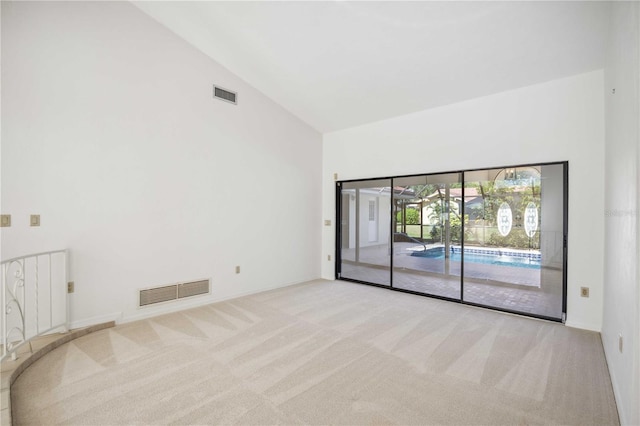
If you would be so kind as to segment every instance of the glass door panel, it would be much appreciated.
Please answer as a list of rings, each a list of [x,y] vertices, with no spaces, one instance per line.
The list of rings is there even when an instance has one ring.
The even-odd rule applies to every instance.
[[[564,164],[503,168],[464,172],[464,208],[463,301],[518,312],[558,319],[562,317],[563,310],[564,214]]]
[[[340,277],[387,286],[391,285],[391,237],[391,179],[386,179],[374,180],[342,182],[340,192]]]
[[[393,254],[393,287],[433,295],[460,300],[460,276],[461,266],[459,254],[461,240],[460,231],[460,216],[462,208],[462,184],[460,172],[434,175],[425,175],[397,178],[393,179],[393,217],[394,223]]]

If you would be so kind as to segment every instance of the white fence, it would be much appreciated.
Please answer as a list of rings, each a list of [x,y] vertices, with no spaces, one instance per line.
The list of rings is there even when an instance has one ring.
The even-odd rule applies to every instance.
[[[68,250],[61,250],[35,254],[11,259],[1,262],[1,312],[0,323],[2,352],[1,361],[11,355],[15,360],[17,350],[22,346],[29,343],[35,337],[56,331],[68,331],[68,302],[67,293],[68,271]]]

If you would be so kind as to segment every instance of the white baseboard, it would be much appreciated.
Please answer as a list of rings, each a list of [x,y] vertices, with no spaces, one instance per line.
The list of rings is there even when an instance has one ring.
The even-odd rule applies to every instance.
[[[602,344],[606,362],[608,367],[610,379],[611,379],[614,396],[616,402],[620,423],[622,425],[626,425],[630,424],[628,419],[626,417],[627,412],[625,409],[623,401],[620,395],[620,388],[616,377],[611,373],[612,369],[609,365],[609,359],[607,350],[603,340]]]
[[[116,312],[108,314],[70,322],[70,329],[82,328],[111,321],[119,322],[122,317],[122,312]]]
[[[124,315],[118,323],[126,323],[150,318],[166,314],[194,308],[210,304],[221,302],[268,291],[318,280],[322,278],[313,278],[306,280],[274,285],[256,290],[236,293],[221,297],[203,297],[190,300],[179,301],[178,303],[164,304],[153,309],[131,315]]]
[[[573,328],[581,329],[600,333],[602,328],[598,325],[590,324],[575,322],[568,320],[565,323],[566,326]]]
[[[614,396],[616,402],[620,423],[622,425],[627,425],[631,424],[626,417],[627,411],[622,400],[620,396],[620,392],[618,383],[616,377],[612,375],[610,375],[612,383],[613,390]]]

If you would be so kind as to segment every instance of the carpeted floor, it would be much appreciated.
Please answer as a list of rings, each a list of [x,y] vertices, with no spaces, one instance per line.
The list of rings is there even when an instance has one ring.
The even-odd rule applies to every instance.
[[[559,325],[346,282],[316,281],[103,330],[68,343],[45,356],[19,377],[12,389],[14,424],[262,424],[550,424],[597,425],[620,424],[599,334]]]

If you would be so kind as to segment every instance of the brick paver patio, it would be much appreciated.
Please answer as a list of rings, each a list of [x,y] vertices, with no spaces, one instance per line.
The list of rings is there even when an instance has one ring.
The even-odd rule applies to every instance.
[[[545,316],[558,319],[562,317],[562,271],[555,269],[543,267],[539,269],[465,262],[464,266],[463,301],[529,314]],[[393,261],[393,287],[461,300],[460,281],[460,261],[411,256],[411,249],[415,248],[416,243],[395,243]],[[390,285],[389,265],[390,261],[389,249],[387,245],[361,248],[359,262],[355,263],[355,249],[346,249],[342,251],[342,277],[384,285]]]

